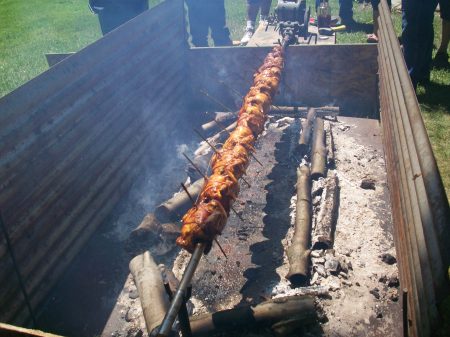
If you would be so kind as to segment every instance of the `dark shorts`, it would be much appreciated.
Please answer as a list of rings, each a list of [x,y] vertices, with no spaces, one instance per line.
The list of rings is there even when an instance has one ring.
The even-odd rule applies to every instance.
[[[440,16],[443,20],[448,21],[450,21],[450,0],[439,0],[440,12]]]

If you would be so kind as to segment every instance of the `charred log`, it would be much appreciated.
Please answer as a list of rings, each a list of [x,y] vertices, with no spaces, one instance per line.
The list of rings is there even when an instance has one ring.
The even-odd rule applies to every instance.
[[[308,112],[306,119],[302,124],[302,130],[299,141],[299,145],[304,148],[308,146],[309,145],[311,130],[313,126],[315,115],[316,117],[316,111],[314,108],[310,108],[309,107]]]
[[[288,297],[276,299],[264,302],[255,306],[244,306],[228,310],[220,311],[213,314],[208,314],[191,320],[192,333],[195,335],[209,335],[213,332],[231,330],[242,326],[251,327],[273,324],[277,322],[291,318],[295,318],[304,322],[312,321],[315,317],[315,310],[313,297],[309,296],[302,297]]]
[[[182,191],[178,193],[170,199],[160,205],[155,209],[155,213],[156,219],[162,222],[167,222],[176,221],[180,220],[182,214],[183,214],[192,206],[192,202],[188,194]],[[202,178],[190,185],[187,189],[190,195],[195,199],[197,198],[204,184],[204,179]]]
[[[312,150],[311,174],[311,178],[314,180],[325,176],[326,164],[326,152],[325,143],[324,126],[324,122],[322,118],[316,118],[314,125],[313,141]]]
[[[338,214],[338,202],[339,194],[338,177],[334,172],[332,177],[326,179],[324,189],[322,195],[322,199],[319,213],[316,219],[314,233],[312,239],[313,249],[327,249],[332,248],[334,239],[334,232]]]
[[[160,325],[169,306],[169,300],[165,290],[160,270],[156,264],[148,251],[133,258],[130,263],[129,267],[134,279],[139,295],[144,317],[148,331],[151,332]]]

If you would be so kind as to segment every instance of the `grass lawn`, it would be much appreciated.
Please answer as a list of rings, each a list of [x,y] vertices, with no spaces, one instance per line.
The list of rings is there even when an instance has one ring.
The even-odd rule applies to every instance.
[[[44,53],[59,53],[77,51],[101,37],[98,20],[88,9],[87,0],[0,0],[0,98],[47,69]],[[450,70],[433,70],[431,77],[432,83],[428,88],[418,87],[418,97],[431,142],[435,153],[447,193],[450,196],[450,148],[448,141],[450,134]],[[361,31],[340,33],[337,37],[338,43],[365,43],[367,33],[372,31],[372,9],[370,4],[362,4],[354,2],[354,19],[361,24]],[[227,12],[227,22],[234,40],[241,40],[245,23],[245,0],[225,0]],[[435,44],[439,44],[440,34],[440,19],[436,15],[435,26]],[[396,30],[400,36],[400,13],[394,13],[393,17]],[[333,16],[338,14],[338,0],[330,0]],[[154,5],[161,0],[150,0],[150,6]],[[308,5],[314,8],[314,0],[308,0]],[[273,0],[273,7],[277,1]]]

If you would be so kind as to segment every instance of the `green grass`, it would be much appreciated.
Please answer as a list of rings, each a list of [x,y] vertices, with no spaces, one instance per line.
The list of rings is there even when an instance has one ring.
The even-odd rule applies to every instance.
[[[86,0],[0,0],[0,98],[44,71],[48,68],[44,54],[49,53],[61,53],[77,51],[101,37],[98,21],[96,16],[89,11]],[[428,88],[418,87],[418,98],[429,135],[448,195],[450,195],[450,148],[448,141],[450,137],[450,97],[448,93],[450,84],[450,70],[433,70],[431,75],[432,83]],[[372,31],[372,9],[370,4],[362,4],[354,2],[354,19],[362,25],[360,31],[338,33],[337,43],[365,43],[367,33]],[[245,14],[245,0],[225,0],[227,12],[227,21],[233,40],[241,40],[246,21]],[[440,34],[440,19],[436,15],[435,26],[435,44],[439,44]],[[400,13],[394,13],[393,18],[396,31],[400,36],[401,24]],[[332,15],[338,15],[338,0],[330,0]],[[308,4],[312,9],[312,15],[314,15],[314,0],[308,0]],[[150,5],[153,6],[162,0],[150,0]],[[272,0],[272,7],[278,1]]]

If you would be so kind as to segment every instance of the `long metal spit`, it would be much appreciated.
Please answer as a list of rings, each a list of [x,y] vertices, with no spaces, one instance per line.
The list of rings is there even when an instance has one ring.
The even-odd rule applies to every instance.
[[[158,335],[162,337],[168,336],[171,330],[173,324],[184,301],[186,296],[187,290],[191,282],[193,276],[205,249],[206,245],[202,243],[198,243],[183,274],[182,279],[176,292],[172,300],[169,308],[162,322]],[[291,36],[287,35],[286,34],[281,45],[283,53],[285,51],[291,40]]]

